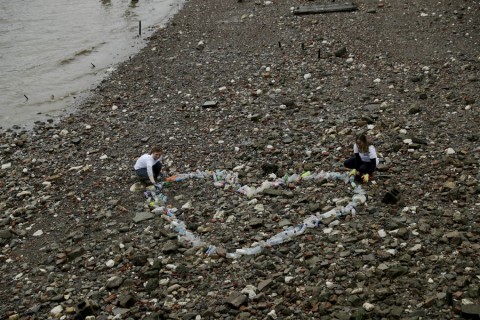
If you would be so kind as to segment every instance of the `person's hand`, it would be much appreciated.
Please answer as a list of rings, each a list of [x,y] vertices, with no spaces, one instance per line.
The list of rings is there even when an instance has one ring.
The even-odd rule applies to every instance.
[[[357,175],[357,170],[356,169],[352,169],[349,173],[350,176],[354,176]]]
[[[362,177],[362,182],[364,183],[368,183],[369,181],[369,174],[364,174]]]

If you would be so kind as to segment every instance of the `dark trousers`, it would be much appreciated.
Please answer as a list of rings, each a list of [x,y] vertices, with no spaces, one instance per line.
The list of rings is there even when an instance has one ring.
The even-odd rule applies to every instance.
[[[351,169],[356,169],[359,173],[360,175],[367,174],[371,175],[374,171],[376,166],[375,166],[370,162],[366,162],[359,160],[354,157],[354,158],[347,159],[344,163],[344,167]]]
[[[143,180],[149,181],[148,173],[147,168],[143,168],[135,170],[136,174]],[[152,168],[154,178],[155,178],[160,174],[162,167],[162,166],[161,162],[157,162]]]

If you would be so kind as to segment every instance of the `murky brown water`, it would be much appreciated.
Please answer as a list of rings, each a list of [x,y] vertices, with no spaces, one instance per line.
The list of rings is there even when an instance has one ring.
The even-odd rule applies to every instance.
[[[136,52],[145,44],[145,38],[182,7],[184,0],[141,0],[134,2],[127,0],[14,0],[0,0],[0,125],[3,129],[16,125],[28,128],[34,121],[60,115],[70,108],[78,97],[111,71],[117,63],[123,61]],[[139,37],[139,20],[142,26],[142,35]]]

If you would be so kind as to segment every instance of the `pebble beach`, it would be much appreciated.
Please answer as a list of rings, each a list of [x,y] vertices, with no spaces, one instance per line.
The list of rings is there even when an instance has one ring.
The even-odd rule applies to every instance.
[[[75,111],[58,121],[38,121],[31,130],[6,130],[0,134],[0,315],[6,319],[460,319],[477,319],[480,315],[480,168],[480,1],[357,1],[355,11],[297,14],[299,8],[333,4],[319,1],[190,0],[166,25],[151,36],[147,46],[101,82]],[[161,189],[163,206],[151,205],[133,172],[134,161],[154,145],[162,146],[165,176],[173,178]],[[355,137],[363,132],[371,138],[381,160],[372,182],[358,188],[350,182],[342,161],[352,156]],[[272,240],[281,232],[298,233],[273,244]],[[198,241],[185,241],[185,230]],[[185,227],[179,234],[178,223]]]

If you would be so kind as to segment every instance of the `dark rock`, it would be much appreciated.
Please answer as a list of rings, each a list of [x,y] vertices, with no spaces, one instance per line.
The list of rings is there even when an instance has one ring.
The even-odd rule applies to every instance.
[[[462,304],[461,310],[461,314],[464,319],[480,319],[480,304]]]
[[[237,309],[241,306],[247,303],[248,297],[245,295],[239,292],[234,292],[226,299],[226,303],[231,306]]]
[[[338,57],[345,57],[347,54],[347,48],[345,47],[343,47],[341,48],[336,51],[335,52],[335,56]]]

